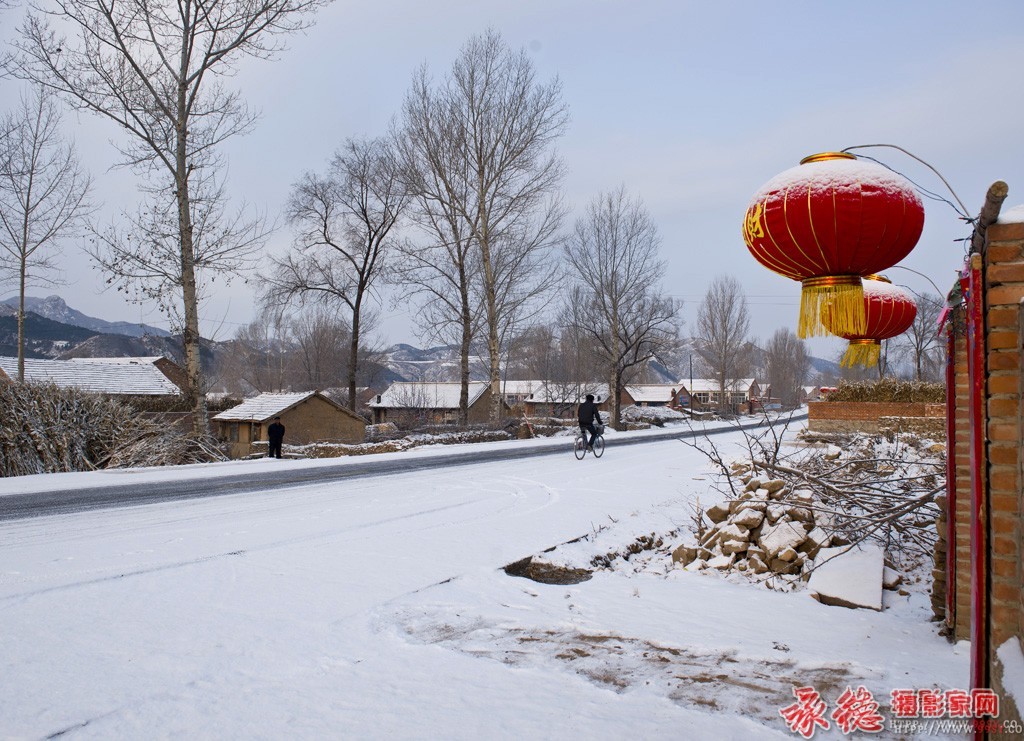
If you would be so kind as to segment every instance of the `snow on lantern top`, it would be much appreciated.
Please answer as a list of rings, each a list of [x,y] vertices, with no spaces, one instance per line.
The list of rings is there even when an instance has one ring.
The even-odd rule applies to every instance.
[[[923,227],[924,213],[922,201],[908,180],[875,163],[863,161],[845,152],[826,152],[805,157],[798,166],[782,172],[759,189],[748,206],[743,227],[744,240],[753,257],[767,268],[803,284],[798,335],[804,337],[828,333],[819,318],[823,305],[830,304],[836,328],[845,334],[861,334],[865,328],[861,277],[887,269],[906,257],[917,243]]]

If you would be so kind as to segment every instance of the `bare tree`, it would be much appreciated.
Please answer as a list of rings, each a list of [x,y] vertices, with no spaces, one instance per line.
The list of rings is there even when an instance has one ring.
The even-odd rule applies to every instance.
[[[18,381],[24,381],[25,340],[25,299],[27,286],[34,284],[51,284],[58,265],[56,250],[64,239],[74,235],[89,212],[87,197],[90,186],[90,178],[80,169],[73,146],[62,139],[59,132],[61,116],[52,93],[42,86],[35,86],[30,94],[22,96],[19,106],[0,121],[0,259],[0,274],[8,275],[18,284],[19,302],[17,318],[18,336]]]
[[[777,397],[784,408],[794,408],[800,404],[802,390],[811,368],[810,357],[807,352],[805,342],[787,328],[777,329],[765,346],[765,365],[766,381],[770,386],[772,394]]]
[[[363,323],[366,302],[383,272],[393,230],[408,200],[390,144],[385,139],[365,140],[349,139],[334,157],[326,177],[308,173],[294,186],[288,206],[288,217],[297,230],[296,241],[297,253],[275,261],[274,274],[269,278],[267,295],[273,301],[285,303],[293,298],[318,300],[328,305],[341,305],[347,309],[350,318],[347,363],[348,406],[354,410],[356,403],[356,383],[364,328]]]
[[[901,359],[907,359],[913,363],[915,379],[921,381],[941,381],[945,356],[944,347],[938,333],[938,318],[944,306],[944,300],[936,294],[917,296],[917,313],[913,323],[907,332],[895,339],[894,344]]]
[[[413,189],[422,198],[439,204],[464,223],[463,230],[479,253],[492,393],[491,420],[499,419],[502,410],[500,388],[502,330],[509,326],[508,312],[523,312],[530,301],[547,290],[551,273],[540,268],[557,242],[557,232],[565,211],[556,197],[562,176],[562,164],[550,147],[563,132],[568,119],[558,80],[544,84],[537,81],[534,67],[524,51],[513,52],[494,30],[471,38],[461,51],[446,79],[435,87],[424,67],[419,70],[405,99],[401,137]]]
[[[749,330],[749,313],[745,296],[741,284],[731,276],[718,276],[711,283],[697,312],[697,349],[707,373],[718,382],[720,397],[724,402],[733,383],[750,372],[751,362],[748,334]]]
[[[299,373],[296,382],[297,390],[318,390],[337,385],[344,379],[340,369],[345,368],[346,354],[344,348],[348,347],[351,334],[350,328],[325,307],[319,306],[300,315],[293,321],[292,332],[296,345],[297,362],[295,367]]]
[[[453,202],[466,198],[440,198],[435,196],[449,188],[465,188],[463,184],[452,183],[446,186],[440,172],[424,165],[410,148],[408,138],[399,138],[403,154],[403,163],[415,202],[410,211],[411,219],[424,239],[407,239],[397,246],[398,257],[390,273],[390,280],[407,288],[410,292],[399,299],[403,303],[410,300],[419,304],[415,319],[420,335],[459,346],[461,386],[458,419],[460,427],[468,423],[468,386],[470,379],[470,353],[473,342],[478,337],[484,312],[479,280],[473,280],[479,273],[479,252],[475,250],[468,226]]]
[[[566,242],[565,253],[573,285],[567,298],[568,323],[592,342],[602,361],[609,384],[611,424],[618,429],[620,421],[620,393],[631,371],[674,346],[678,340],[679,302],[661,295],[659,287],[665,264],[657,259],[660,240],[656,226],[639,200],[630,200],[623,186],[616,191],[599,195],[589,205]]]
[[[144,0],[109,3],[104,0],[63,0],[53,12],[37,5],[22,26],[15,45],[18,55],[5,65],[9,74],[39,82],[64,95],[73,105],[114,122],[127,135],[120,143],[122,162],[169,184],[153,191],[168,200],[156,208],[162,225],[172,211],[176,228],[164,238],[177,241],[175,260],[180,280],[182,327],[189,395],[194,407],[194,428],[197,434],[207,434],[207,418],[199,354],[199,287],[197,278],[193,192],[195,180],[205,181],[208,201],[217,191],[213,175],[221,164],[216,151],[226,139],[249,130],[255,118],[235,91],[228,90],[222,83],[245,57],[270,58],[282,47],[281,36],[309,25],[311,13],[330,0],[181,0],[176,4],[151,3]],[[66,28],[75,38],[61,35]]]

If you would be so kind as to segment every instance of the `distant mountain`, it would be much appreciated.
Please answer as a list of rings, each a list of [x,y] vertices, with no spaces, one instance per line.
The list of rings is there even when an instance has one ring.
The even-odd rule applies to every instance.
[[[459,348],[452,346],[441,346],[424,349],[417,348],[406,344],[397,344],[387,349],[382,355],[380,362],[404,381],[431,381],[442,382],[459,380],[460,374]],[[477,356],[470,356],[470,376],[472,381],[483,381],[488,379],[488,359]]]
[[[68,325],[85,328],[101,333],[141,337],[145,335],[170,336],[168,331],[145,324],[119,321],[112,322],[89,316],[68,306],[60,296],[52,295],[46,298],[26,297],[25,302],[26,312],[32,312],[42,317]],[[16,295],[1,302],[16,311],[19,301]]]
[[[32,358],[54,358],[96,335],[96,332],[80,327],[68,325],[42,317],[32,312],[26,312],[25,324],[26,340],[25,356]],[[0,316],[0,356],[17,357],[17,318],[14,311],[9,314]]]

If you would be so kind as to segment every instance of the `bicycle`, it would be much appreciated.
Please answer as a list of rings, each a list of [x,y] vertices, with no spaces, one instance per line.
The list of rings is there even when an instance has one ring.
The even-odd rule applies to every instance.
[[[596,458],[600,458],[604,451],[605,446],[603,434],[604,430],[604,424],[596,425],[596,434],[593,439],[590,448],[585,445],[585,437],[582,429],[577,434],[574,441],[574,454],[577,460],[582,460],[585,456],[588,450],[592,452]]]

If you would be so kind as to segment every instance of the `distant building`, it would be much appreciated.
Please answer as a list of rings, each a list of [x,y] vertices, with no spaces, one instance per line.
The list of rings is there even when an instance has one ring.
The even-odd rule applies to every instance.
[[[679,392],[683,390],[682,384],[654,384],[628,385],[623,389],[621,401],[623,406],[633,405],[641,407],[675,406]]]
[[[374,423],[393,422],[401,427],[417,425],[456,424],[458,420],[461,390],[461,384],[457,382],[401,382],[393,384],[369,403]],[[489,418],[492,395],[489,383],[471,382],[468,386],[468,422],[486,422]]]
[[[70,360],[25,359],[25,381],[31,383],[50,383],[63,388],[77,388],[86,392],[112,396],[167,397],[180,395],[185,385],[185,372],[166,357],[150,357],[114,358],[78,358]],[[18,358],[0,356],[0,381],[15,381],[18,377]]]
[[[752,411],[754,404],[761,398],[761,387],[754,378],[737,379],[728,383],[724,392],[720,388],[718,379],[696,378],[687,383],[689,393],[692,398],[693,407],[697,409],[713,409],[735,413]]]
[[[268,441],[267,428],[277,415],[286,429],[284,441],[286,445],[303,445],[315,442],[337,442],[354,444],[363,442],[367,421],[317,391],[295,393],[264,393],[246,400],[239,405],[215,415],[212,420],[216,426],[216,437],[228,444],[230,457],[241,458],[252,454],[254,441]]]
[[[571,418],[576,412],[578,405],[583,402],[588,394],[595,396],[595,403],[600,411],[607,411],[607,403],[609,396],[609,384],[590,383],[549,382],[524,401],[525,413],[529,416],[544,416],[564,418]]]

